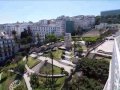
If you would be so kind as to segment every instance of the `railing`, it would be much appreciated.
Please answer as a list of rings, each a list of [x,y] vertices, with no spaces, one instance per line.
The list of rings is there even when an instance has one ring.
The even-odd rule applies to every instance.
[[[113,47],[113,55],[112,55],[112,59],[110,63],[110,68],[109,68],[109,76],[107,81],[105,85],[103,90],[119,90],[118,85],[119,85],[119,82],[118,81],[119,81],[119,78],[115,79],[116,75],[115,71],[117,70],[117,71],[120,71],[120,68],[118,66],[119,66],[119,63],[120,63],[120,36],[117,36],[114,41],[114,47]],[[120,73],[119,72],[117,72],[117,75],[120,75]],[[117,80],[117,84],[115,84],[115,81]],[[114,88],[117,87],[117,88]],[[117,67],[118,67],[118,68]],[[114,84],[115,84],[115,85]],[[116,85],[116,86],[115,86]]]

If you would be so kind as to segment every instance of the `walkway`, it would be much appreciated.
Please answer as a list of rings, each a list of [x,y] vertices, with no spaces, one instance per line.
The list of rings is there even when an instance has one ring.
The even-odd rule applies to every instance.
[[[1,71],[0,76],[0,82],[2,78],[2,74],[3,74]],[[2,88],[2,84],[1,86],[2,83],[0,83],[0,88]]]
[[[73,67],[71,66],[66,65],[59,62],[55,60],[53,60],[53,65],[58,66],[56,67],[64,68],[64,70],[68,72],[70,74],[71,73],[71,69],[73,69]],[[52,64],[52,60],[50,58],[41,56],[37,58],[39,59],[37,60],[45,61],[46,59],[48,63]]]
[[[24,76],[23,76],[27,86],[28,90],[32,90],[32,88],[30,84],[30,78],[25,72]]]
[[[34,72],[35,73],[39,73],[40,68],[44,65],[45,61],[41,61],[41,62],[32,68],[32,69]]]
[[[23,76],[24,79],[27,86],[28,90],[32,90],[32,88],[30,84],[30,78],[27,74],[26,72]],[[26,63],[25,67],[27,70],[27,72],[34,73],[30,68],[29,70],[29,68]],[[23,60],[24,62],[26,59],[26,57],[24,57]]]
[[[55,74],[54,73],[53,78],[57,78],[64,77],[66,75],[64,74]],[[48,78],[52,77],[52,75],[40,74],[41,73],[37,74],[42,77],[48,77]]]

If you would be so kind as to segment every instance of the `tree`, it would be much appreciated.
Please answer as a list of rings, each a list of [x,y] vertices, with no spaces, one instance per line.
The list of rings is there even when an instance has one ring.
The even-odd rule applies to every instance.
[[[53,87],[54,83],[53,76],[54,71],[53,68],[53,55],[51,51],[50,52],[50,57],[52,60],[52,81],[51,90],[55,89]]]
[[[19,85],[13,90],[23,90],[23,87],[25,86]]]
[[[15,30],[13,30],[12,33],[12,35],[16,36],[15,35],[17,34]]]
[[[82,71],[84,75],[90,78],[93,78],[100,81],[102,84],[105,84],[108,77],[109,66],[109,62],[104,60],[93,60],[86,58],[81,58],[83,59],[79,60],[78,65],[77,63],[76,71]]]
[[[64,68],[62,66],[61,68],[61,74],[65,73],[64,72]]]
[[[25,68],[25,63],[23,62],[19,64],[17,64],[19,65],[15,68],[17,72],[19,72],[22,76],[24,74]]]
[[[79,25],[76,31],[77,36],[78,35],[82,35],[83,33],[82,29],[83,30]]]
[[[79,57],[80,55],[81,57],[81,55],[83,52],[83,50],[81,46],[78,48]]]
[[[46,41],[49,42],[56,42],[57,41],[57,37],[53,34],[50,34],[46,36]]]
[[[38,43],[37,44],[39,45],[41,41],[41,39],[39,33],[37,33],[36,38],[37,36],[37,41]]]
[[[95,19],[95,25],[99,25],[101,21],[101,16],[96,16]]]
[[[12,34],[16,43],[18,43],[19,42],[17,37],[17,33],[14,29],[12,32]]]
[[[37,88],[39,85],[39,79],[37,75],[36,74],[32,74],[30,77],[30,83],[33,89],[34,87],[34,89]]]
[[[24,29],[23,33],[22,31],[21,34],[21,44],[27,44],[32,43],[33,39],[32,38],[32,33],[29,27],[27,28],[29,29]]]

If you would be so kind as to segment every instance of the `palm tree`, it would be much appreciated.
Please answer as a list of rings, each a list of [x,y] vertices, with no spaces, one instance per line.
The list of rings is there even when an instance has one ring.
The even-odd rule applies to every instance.
[[[53,90],[53,83],[54,85],[53,76],[53,71],[54,73],[53,68],[53,55],[51,51],[50,52],[50,57],[52,60],[52,83],[51,90]]]

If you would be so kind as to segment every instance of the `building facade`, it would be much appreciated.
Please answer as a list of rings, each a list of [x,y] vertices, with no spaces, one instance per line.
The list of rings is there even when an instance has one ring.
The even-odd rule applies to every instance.
[[[115,10],[103,11],[101,12],[101,16],[111,16],[116,15],[120,15],[120,8],[119,10]]]
[[[38,23],[34,23],[34,24],[30,26],[30,28],[34,36],[36,36],[38,33],[40,37],[43,41],[44,40],[46,35],[53,34],[59,37],[60,36],[62,35],[62,31],[61,31],[60,27],[53,24],[50,24],[42,25]]]
[[[88,16],[81,15],[77,16],[71,17],[72,21],[74,21],[74,28],[76,31],[78,27],[81,27],[83,29],[91,29],[95,24],[95,16]]]
[[[3,62],[10,57],[12,57],[17,51],[18,53],[19,48],[17,44],[15,42],[13,38],[8,36],[2,35],[0,35],[0,63]]]
[[[1,24],[0,26],[0,30],[5,32],[9,35],[11,36],[12,34],[13,29],[15,32],[16,30],[18,37],[20,35],[23,30],[24,32],[24,29],[28,29],[26,28],[32,24],[33,23],[28,23],[24,22],[22,23],[16,22],[18,23],[5,24]]]
[[[120,90],[120,36],[117,36],[114,41],[114,45],[113,50],[112,60],[110,62],[109,70],[109,74],[108,79],[103,90]]]
[[[65,33],[73,33],[74,31],[74,22],[72,21],[66,21],[66,25],[65,26],[66,30]]]

